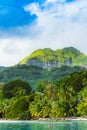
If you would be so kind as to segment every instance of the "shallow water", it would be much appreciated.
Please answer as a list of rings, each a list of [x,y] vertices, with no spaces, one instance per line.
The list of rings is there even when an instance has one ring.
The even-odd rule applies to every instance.
[[[0,124],[0,130],[87,130],[87,121],[69,121],[61,122],[63,121],[59,122],[49,122],[35,121],[1,121]]]

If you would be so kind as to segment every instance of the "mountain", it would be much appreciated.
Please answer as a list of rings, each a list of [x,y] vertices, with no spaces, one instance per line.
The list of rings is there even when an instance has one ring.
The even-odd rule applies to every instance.
[[[12,80],[19,79],[23,80],[29,83],[32,87],[32,88],[36,88],[34,87],[37,86],[38,83],[44,80],[48,80],[52,82],[54,82],[59,79],[70,74],[70,73],[84,69],[84,68],[80,66],[82,66],[87,65],[87,56],[78,50],[72,47],[66,47],[68,48],[58,49],[55,51],[49,48],[41,49],[35,51],[30,55],[26,57],[21,61],[20,61],[18,65],[10,67],[5,68],[1,67],[0,76],[0,82],[7,82]],[[79,66],[81,67],[78,67]]]
[[[46,69],[46,68],[50,69],[51,68],[58,67],[62,65],[77,66],[83,66],[87,67],[87,55],[86,55],[75,48],[73,47],[65,47],[67,48],[59,49],[58,49],[55,51],[49,48],[41,49],[39,49],[33,52],[33,53],[26,57],[18,63],[21,65],[21,64],[32,65],[38,66]]]

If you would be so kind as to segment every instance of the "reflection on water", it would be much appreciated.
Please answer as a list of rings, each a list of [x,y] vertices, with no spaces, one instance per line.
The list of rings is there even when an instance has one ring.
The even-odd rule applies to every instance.
[[[12,122],[8,121],[6,122],[0,122],[0,130],[87,130],[87,121],[78,121],[64,122],[43,122],[39,121],[41,122],[35,121],[14,121]]]

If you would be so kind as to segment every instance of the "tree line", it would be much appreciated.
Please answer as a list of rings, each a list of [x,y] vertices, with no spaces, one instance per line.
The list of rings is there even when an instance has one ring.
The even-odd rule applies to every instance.
[[[47,80],[42,81],[38,83],[35,90],[32,90],[31,86],[26,82],[19,79],[14,80],[4,84],[1,88],[0,86],[0,116],[7,119],[29,119],[48,118],[70,117],[87,116],[87,70],[85,70],[78,72],[74,72],[63,78],[54,82],[51,82]]]

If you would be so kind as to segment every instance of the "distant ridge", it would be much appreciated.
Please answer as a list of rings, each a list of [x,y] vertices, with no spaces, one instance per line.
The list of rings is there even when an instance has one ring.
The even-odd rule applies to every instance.
[[[49,48],[39,49],[33,52],[33,53],[26,57],[18,63],[20,64],[33,65],[38,66],[44,68],[51,68],[58,67],[62,65],[77,66],[81,66],[85,67],[83,66],[87,67],[87,56],[83,53],[81,52],[77,49],[73,47],[66,47],[62,49],[58,49],[54,51],[53,50]]]

